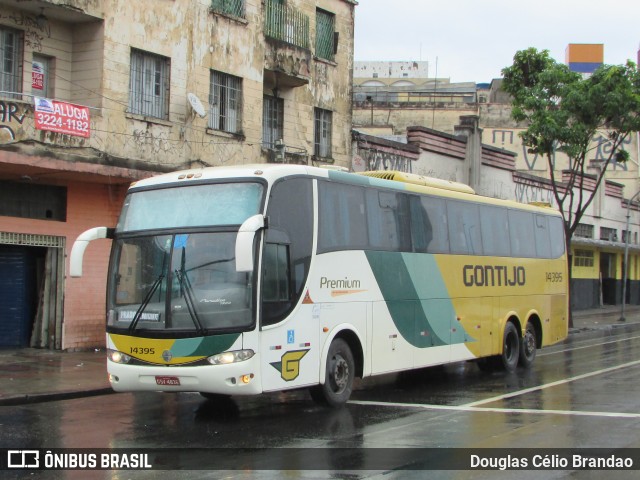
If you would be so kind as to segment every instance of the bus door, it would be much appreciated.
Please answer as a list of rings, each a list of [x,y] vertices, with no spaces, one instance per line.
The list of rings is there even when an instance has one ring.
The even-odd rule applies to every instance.
[[[310,178],[291,178],[276,182],[270,190],[267,208],[269,224],[265,232],[262,254],[261,270],[260,315],[260,346],[262,370],[263,391],[279,390],[318,383],[318,333],[317,322],[312,321],[313,305],[305,302],[304,289],[309,273],[312,255],[314,214],[313,203],[313,184]]]

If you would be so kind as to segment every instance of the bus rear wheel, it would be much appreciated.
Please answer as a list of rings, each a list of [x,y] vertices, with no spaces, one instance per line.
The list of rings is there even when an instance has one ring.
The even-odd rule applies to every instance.
[[[509,372],[515,371],[520,357],[520,336],[517,329],[513,323],[509,322],[505,325],[505,329],[503,339],[503,348],[501,356],[501,362],[504,369]]]
[[[318,403],[336,408],[345,404],[348,400],[352,391],[355,372],[355,362],[350,348],[344,339],[335,339],[331,344],[328,352],[325,377],[324,383],[311,388],[310,392],[313,399]]]
[[[530,367],[533,363],[536,357],[537,341],[537,336],[535,326],[530,322],[528,322],[526,328],[524,336],[522,339],[520,347],[519,359],[520,365],[526,368]]]

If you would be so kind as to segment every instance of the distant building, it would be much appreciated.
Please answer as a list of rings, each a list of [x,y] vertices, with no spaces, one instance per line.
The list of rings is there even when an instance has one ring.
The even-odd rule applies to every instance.
[[[604,44],[570,44],[566,47],[565,54],[565,62],[569,67],[571,71],[584,74],[591,74],[604,63]]]
[[[424,79],[429,77],[429,62],[425,61],[373,61],[369,62],[357,61],[354,64],[354,84],[362,86],[381,86],[385,85],[404,86],[415,85],[414,79]]]

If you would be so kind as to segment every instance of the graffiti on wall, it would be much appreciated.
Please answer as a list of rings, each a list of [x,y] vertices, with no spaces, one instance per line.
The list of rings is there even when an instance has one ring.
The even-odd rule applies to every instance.
[[[51,38],[50,25],[48,21],[42,21],[36,16],[23,12],[4,13],[0,12],[0,20],[4,20],[12,23],[23,31],[25,46],[30,48],[35,51],[42,52],[44,38]]]
[[[168,133],[164,131],[154,132],[148,129],[135,129],[131,138],[138,152],[145,154],[161,154],[166,153],[173,154],[177,154],[177,152],[174,144],[175,142],[170,139]]]
[[[555,199],[552,191],[534,184],[516,183],[515,186],[515,197],[516,201],[526,204],[532,202],[543,202],[548,203],[551,205],[555,205]]]
[[[10,101],[4,101],[0,100],[0,143],[7,143],[16,139],[16,134],[14,128],[22,125],[28,109],[28,105]]]
[[[516,144],[516,135],[514,130],[504,129],[497,129],[492,131],[491,140],[493,145],[498,147],[512,150],[519,148]],[[612,150],[613,145],[610,139],[603,135],[598,135],[592,139],[592,149],[595,161],[606,161]],[[526,147],[521,144],[522,157],[526,166],[526,170],[547,170],[547,159],[537,154],[528,152]],[[616,162],[614,157],[611,162],[611,169],[627,171],[629,166],[625,163]],[[626,138],[621,145],[622,150],[627,150],[632,144],[631,138]],[[557,161],[555,149],[550,160],[555,170]]]
[[[609,158],[612,150],[612,143],[607,137],[600,135],[593,139],[597,146],[595,152],[595,161],[604,161]],[[628,170],[628,166],[626,162],[616,162],[614,157],[611,163],[613,170],[620,169],[626,171]],[[623,150],[632,143],[630,138],[626,138],[622,143],[621,148]]]
[[[409,159],[392,153],[373,150],[369,150],[367,151],[362,151],[363,155],[367,162],[369,171],[384,170],[390,170],[399,171],[407,173],[412,173],[412,161]]]

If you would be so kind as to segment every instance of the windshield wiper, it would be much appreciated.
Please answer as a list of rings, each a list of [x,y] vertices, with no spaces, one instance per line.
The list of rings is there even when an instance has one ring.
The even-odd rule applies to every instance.
[[[193,296],[193,289],[187,275],[182,271],[176,269],[174,272],[178,279],[180,287],[181,294],[185,300],[188,311],[199,335],[204,335],[205,331],[197,313]]]
[[[195,302],[193,298],[193,289],[185,269],[186,257],[185,250],[183,247],[182,251],[181,266],[180,270],[176,269],[174,272],[178,279],[181,294],[185,300],[189,314],[197,330],[198,334],[203,335],[205,334],[205,330],[202,325],[197,312]]]
[[[151,288],[145,297],[142,303],[136,312],[129,328],[129,332],[133,332],[135,329],[144,311],[150,302],[153,295],[161,283],[165,276],[162,272],[153,284]]]

